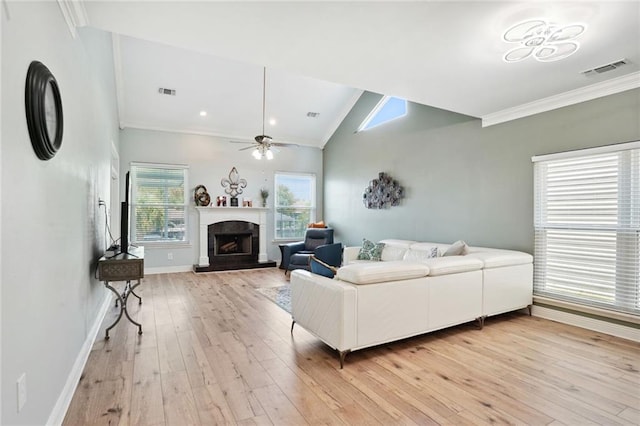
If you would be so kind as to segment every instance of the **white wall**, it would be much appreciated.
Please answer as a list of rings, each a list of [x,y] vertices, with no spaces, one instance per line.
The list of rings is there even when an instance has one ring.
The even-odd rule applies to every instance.
[[[256,160],[251,155],[251,150],[238,151],[246,145],[232,144],[226,139],[197,135],[133,129],[125,129],[121,131],[120,167],[122,176],[129,170],[131,162],[145,162],[189,165],[189,193],[192,201],[194,187],[198,185],[205,185],[213,201],[217,195],[224,195],[224,189],[220,183],[223,178],[227,178],[231,169],[235,166],[239,173],[248,183],[239,198],[241,203],[243,197],[252,198],[255,206],[260,204],[259,190],[263,186],[269,188],[268,208],[267,251],[270,260],[280,261],[279,243],[274,240],[273,198],[274,172],[279,171],[314,173],[316,177],[318,200],[318,220],[322,219],[322,151],[316,148],[296,147],[280,148],[272,160]],[[199,243],[197,214],[193,200],[188,219],[190,224],[189,238],[191,245],[186,248],[145,246],[145,269],[158,271],[187,269],[198,263],[199,255]],[[173,253],[173,260],[168,260],[168,253]]]
[[[1,273],[2,302],[1,321],[2,367],[1,399],[3,408],[0,423],[9,425],[44,424],[50,419],[80,353],[91,339],[90,331],[106,298],[106,290],[94,277],[95,262],[104,250],[104,210],[98,208],[98,197],[109,201],[109,162],[111,141],[118,142],[111,45],[110,36],[95,30],[81,30],[78,38],[73,39],[56,2],[8,2],[9,16],[2,9],[2,35],[1,226],[3,231],[1,245],[3,267]],[[64,115],[64,134],[61,148],[56,157],[48,161],[39,160],[32,149],[25,118],[24,99],[25,77],[31,60],[42,61],[55,76],[61,91]],[[17,412],[16,379],[26,372],[27,402],[21,412]]]

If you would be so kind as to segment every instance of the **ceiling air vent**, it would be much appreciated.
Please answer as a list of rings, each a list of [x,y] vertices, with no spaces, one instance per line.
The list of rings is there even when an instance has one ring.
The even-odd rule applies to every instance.
[[[312,118],[316,118],[321,114],[318,112],[308,112],[307,115],[307,117]]]
[[[590,76],[607,72],[618,68],[629,63],[626,59],[622,59],[617,61],[582,72],[582,74],[586,76]]]
[[[175,89],[159,88],[158,91],[160,94],[174,96],[176,95],[176,91]]]

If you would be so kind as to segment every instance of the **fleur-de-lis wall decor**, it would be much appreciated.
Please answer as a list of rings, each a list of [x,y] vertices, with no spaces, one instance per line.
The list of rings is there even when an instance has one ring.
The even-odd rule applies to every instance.
[[[236,168],[234,166],[230,172],[228,178],[224,178],[221,180],[221,184],[225,189],[225,193],[229,194],[233,198],[237,198],[237,195],[242,194],[243,190],[241,190],[247,186],[247,180],[239,178],[239,174]]]

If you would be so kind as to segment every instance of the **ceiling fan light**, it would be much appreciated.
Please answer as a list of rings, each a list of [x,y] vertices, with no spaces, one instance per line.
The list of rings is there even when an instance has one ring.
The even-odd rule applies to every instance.
[[[269,149],[267,149],[266,153],[266,157],[268,160],[272,160],[273,158],[273,152]]]
[[[262,158],[262,154],[260,152],[258,148],[256,148],[252,153],[253,157],[258,160],[260,160]]]

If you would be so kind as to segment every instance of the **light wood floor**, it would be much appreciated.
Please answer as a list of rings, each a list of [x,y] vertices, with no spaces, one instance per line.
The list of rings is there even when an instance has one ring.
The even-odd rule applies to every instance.
[[[129,300],[132,316],[142,322],[144,334],[138,337],[136,328],[124,319],[110,332],[111,340],[104,341],[104,328],[113,321],[115,311],[107,316],[65,419],[64,425],[117,424],[133,425],[292,424],[530,424],[535,425],[640,424],[640,344],[517,313],[487,319],[484,329],[479,331],[473,323],[350,354],[342,371],[335,352],[296,325],[293,338],[290,334],[290,316],[254,289],[286,284],[282,271],[275,268],[249,271],[196,274],[184,273],[147,276],[139,288],[144,303],[139,307],[133,297]]]

